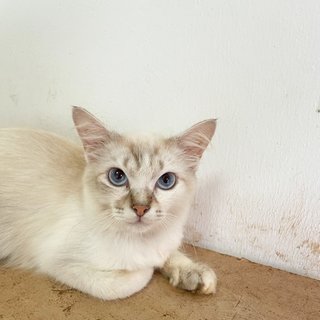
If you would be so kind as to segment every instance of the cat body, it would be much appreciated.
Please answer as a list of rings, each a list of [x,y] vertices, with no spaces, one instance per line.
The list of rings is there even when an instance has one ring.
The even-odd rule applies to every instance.
[[[155,268],[159,268],[170,280],[171,284],[190,290],[199,289],[206,293],[215,291],[216,279],[212,270],[204,265],[195,263],[178,251],[183,235],[183,229],[193,197],[195,186],[195,170],[199,156],[190,152],[190,148],[200,148],[189,142],[182,146],[178,138],[142,137],[123,136],[107,130],[97,119],[81,108],[74,108],[73,117],[84,149],[54,134],[42,131],[23,129],[0,129],[0,258],[9,265],[32,269],[47,274],[61,282],[102,299],[124,298],[142,289],[149,281]],[[170,178],[175,180],[173,186],[167,189]],[[186,271],[195,275],[187,280]],[[203,139],[206,132],[194,136]],[[213,133],[207,139],[202,142],[207,144]],[[189,147],[189,156],[184,152]]]

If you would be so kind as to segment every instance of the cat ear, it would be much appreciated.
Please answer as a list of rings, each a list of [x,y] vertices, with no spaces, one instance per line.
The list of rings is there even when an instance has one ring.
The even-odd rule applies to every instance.
[[[103,124],[98,119],[83,108],[74,106],[72,111],[72,115],[75,126],[79,136],[82,142],[87,160],[95,160],[97,157],[101,148],[110,138],[111,132],[107,130]]]
[[[202,156],[203,153],[207,147],[211,140],[214,134],[216,127],[216,119],[208,119],[210,120],[205,120],[196,124],[187,130],[177,137],[178,145],[183,151],[187,158],[189,160],[193,163],[192,167],[197,167],[198,162]]]

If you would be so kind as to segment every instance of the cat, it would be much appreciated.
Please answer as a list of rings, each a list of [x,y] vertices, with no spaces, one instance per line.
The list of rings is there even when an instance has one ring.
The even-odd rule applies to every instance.
[[[215,293],[217,278],[213,270],[204,264],[192,260],[179,251],[183,236],[183,229],[193,197],[196,181],[195,174],[201,157],[215,131],[216,120],[208,120],[201,122],[179,135],[167,138],[152,136],[125,136],[109,130],[96,118],[83,108],[73,106],[73,121],[83,146],[77,145],[49,132],[29,129],[0,129],[0,257],[7,265],[31,269],[48,275],[62,283],[103,300],[125,298],[141,290],[148,284],[155,270],[159,270],[174,286],[206,294]]]

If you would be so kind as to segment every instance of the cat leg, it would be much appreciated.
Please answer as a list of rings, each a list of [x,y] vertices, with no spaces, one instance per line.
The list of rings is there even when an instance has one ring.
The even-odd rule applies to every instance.
[[[150,280],[153,274],[153,268],[134,271],[120,270],[98,270],[84,264],[63,265],[45,272],[60,282],[78,290],[104,300],[110,300],[122,298],[125,298],[139,291],[145,287]]]
[[[215,293],[216,289],[217,279],[216,275],[212,269],[208,266],[202,263],[194,262],[182,253],[176,250],[168,259],[164,265],[162,269],[160,269],[161,273],[169,279],[170,284],[176,287],[191,291],[195,291],[196,290],[204,294],[208,294]]]

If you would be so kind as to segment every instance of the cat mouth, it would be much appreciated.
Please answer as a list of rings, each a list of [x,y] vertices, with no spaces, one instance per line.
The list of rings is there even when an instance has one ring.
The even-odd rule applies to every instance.
[[[150,225],[150,222],[147,221],[141,217],[136,217],[138,218],[134,221],[128,223],[132,225],[142,226],[146,226]]]
[[[134,223],[134,224],[141,225],[147,225],[148,223],[144,220],[143,220],[141,218],[137,219]]]

